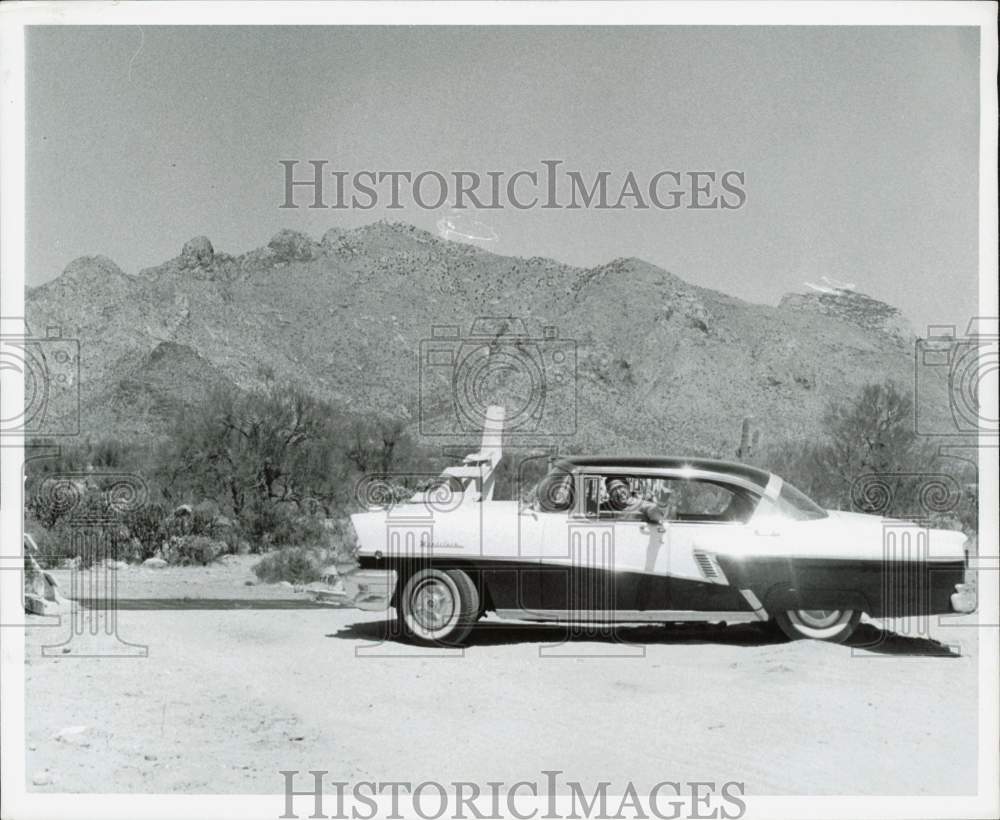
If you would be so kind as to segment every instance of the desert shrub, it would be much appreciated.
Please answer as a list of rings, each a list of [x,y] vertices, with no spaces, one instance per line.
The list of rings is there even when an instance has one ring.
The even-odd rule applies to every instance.
[[[163,546],[162,556],[168,563],[180,565],[206,565],[212,562],[226,551],[226,544],[200,535],[172,536]]]
[[[325,528],[331,554],[331,561],[338,563],[356,562],[358,543],[356,533],[348,517],[343,518],[327,519],[325,523]]]
[[[35,557],[40,565],[47,569],[59,567],[65,560],[76,558],[78,554],[86,551],[81,548],[79,541],[74,539],[74,531],[64,523],[57,523],[53,526],[48,528],[38,527],[31,529],[31,533],[38,547],[38,553]]]
[[[304,546],[309,545],[325,544],[327,537],[323,516],[319,515],[310,515],[299,512],[293,505],[285,504],[264,503],[247,509],[240,519],[240,524],[250,541],[260,547]]]
[[[194,535],[202,535],[208,537],[214,537],[215,533],[215,522],[217,514],[211,510],[199,507],[196,507],[190,515],[190,532]]]
[[[164,523],[167,515],[161,504],[149,504],[127,513],[123,517],[123,522],[131,539],[129,560],[142,561],[156,554],[165,538]]]
[[[277,525],[271,534],[271,542],[276,546],[300,546],[325,543],[328,537],[323,517],[314,515],[293,514],[279,518]]]
[[[78,483],[72,486],[67,484],[58,492],[37,494],[35,505],[29,506],[26,517],[26,528],[39,546],[38,562],[45,568],[59,567],[65,560],[79,558],[80,567],[87,567],[106,557],[118,559],[127,558],[131,551],[131,537],[120,513],[111,506],[109,496],[96,487]]]
[[[239,528],[234,526],[228,527],[216,527],[214,539],[225,545],[224,554],[241,554],[250,552],[250,545]]]
[[[976,481],[965,484],[959,504],[955,514],[961,525],[962,530],[967,534],[978,534],[979,483]]]
[[[124,526],[116,523],[98,527],[84,527],[77,523],[62,520],[49,529],[37,527],[29,530],[39,548],[36,558],[41,566],[47,569],[60,567],[68,560],[75,560],[79,568],[85,569],[106,558],[118,560],[136,560],[135,547]]]
[[[321,579],[322,570],[327,564],[329,559],[325,550],[314,547],[285,547],[263,557],[261,561],[253,566],[254,573],[262,582],[271,583],[286,581],[295,584],[306,584]]]

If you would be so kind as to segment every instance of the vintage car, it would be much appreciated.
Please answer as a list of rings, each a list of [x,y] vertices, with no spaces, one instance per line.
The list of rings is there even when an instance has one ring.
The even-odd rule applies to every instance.
[[[438,482],[400,503],[387,504],[350,517],[358,539],[360,568],[341,578],[333,591],[317,593],[320,600],[374,611],[395,607],[402,633],[415,642],[452,645],[463,640],[487,612],[503,619],[573,623],[763,622],[790,637],[842,642],[852,634],[864,612],[875,618],[972,612],[975,596],[964,582],[968,557],[962,532],[927,528],[918,523],[824,509],[775,474],[738,463],[682,457],[570,457],[554,460],[546,476],[521,500],[493,500],[495,470],[502,454],[498,430],[485,433],[482,449],[459,466],[446,469]]]

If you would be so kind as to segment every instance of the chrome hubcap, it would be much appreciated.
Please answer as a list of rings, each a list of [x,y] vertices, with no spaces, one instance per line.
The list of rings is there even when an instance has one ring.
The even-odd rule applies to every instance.
[[[821,628],[833,626],[837,622],[841,615],[841,610],[798,610],[799,617],[805,625],[814,628]]]
[[[451,592],[446,585],[437,580],[430,579],[421,583],[413,592],[411,596],[411,610],[414,618],[425,630],[438,630],[450,622],[455,610],[455,603]]]

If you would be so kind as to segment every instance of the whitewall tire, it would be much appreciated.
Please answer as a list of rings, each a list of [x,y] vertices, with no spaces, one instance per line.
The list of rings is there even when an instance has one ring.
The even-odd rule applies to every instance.
[[[776,613],[774,618],[783,633],[791,639],[812,639],[839,643],[847,640],[856,628],[861,616],[860,611],[845,609],[830,609],[828,610],[788,610]]]
[[[455,645],[466,638],[480,615],[480,601],[477,588],[468,575],[460,570],[422,569],[407,578],[398,602],[398,612],[403,631],[410,639],[420,643]]]

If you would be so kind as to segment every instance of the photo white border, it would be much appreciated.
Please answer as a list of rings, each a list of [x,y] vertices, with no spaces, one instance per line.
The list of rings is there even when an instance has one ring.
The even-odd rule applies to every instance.
[[[236,16],[233,2],[29,2],[0,4],[0,280],[0,311],[4,317],[24,316],[25,212],[24,26],[33,25],[508,25],[857,25],[974,26],[980,28],[980,200],[979,223],[980,316],[997,317],[998,249],[997,218],[997,6],[991,2],[618,2],[310,2],[240,2]],[[30,793],[25,790],[23,631],[4,627],[0,631],[0,764],[2,771],[0,817],[21,820],[38,817],[149,818],[259,817],[274,820],[284,808],[283,795],[98,795]],[[1000,815],[998,676],[1000,669],[1000,630],[982,629],[979,635],[979,795],[972,797],[747,797],[747,817],[800,818],[988,818]],[[0,567],[9,568],[11,556],[21,557],[23,451],[9,440],[0,450]],[[0,571],[0,624],[21,620],[21,578],[18,572]],[[998,451],[984,439],[980,452],[980,499],[1000,497]],[[997,506],[980,504],[980,546],[1000,554]],[[1000,593],[996,582],[979,585],[981,617],[996,624]],[[23,406],[23,385],[5,378],[2,392],[3,418]],[[994,381],[991,395],[980,397],[981,406],[998,406]],[[311,798],[301,798],[300,817],[312,814]],[[538,798],[539,816],[545,811],[544,798]]]

